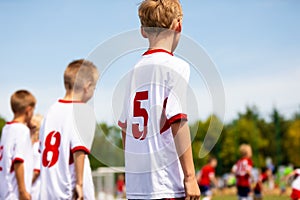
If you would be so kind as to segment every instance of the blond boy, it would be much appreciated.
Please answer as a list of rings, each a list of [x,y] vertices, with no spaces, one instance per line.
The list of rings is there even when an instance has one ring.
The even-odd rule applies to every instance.
[[[241,200],[246,200],[253,199],[250,197],[251,187],[251,172],[253,167],[253,163],[251,159],[252,155],[252,149],[250,145],[248,144],[242,144],[239,149],[241,157],[234,166],[233,165],[232,172],[236,175],[237,181],[237,190],[238,199]]]
[[[141,35],[149,40],[149,49],[143,55],[141,59],[135,66],[131,74],[131,81],[128,85],[128,90],[124,100],[124,104],[123,111],[119,120],[119,125],[122,129],[122,135],[125,154],[126,186],[127,199],[199,199],[200,193],[195,176],[194,164],[192,159],[191,142],[185,106],[186,90],[190,71],[189,64],[182,60],[172,55],[179,41],[182,23],[182,10],[179,1],[175,0],[144,0],[139,7],[139,15],[141,23]]]
[[[7,122],[3,129],[0,145],[0,199],[16,199],[27,200],[31,199],[30,195],[33,172],[33,152],[29,129],[27,126],[32,118],[36,101],[35,97],[29,92],[25,90],[18,90],[11,97],[11,107],[14,114],[14,118],[11,122]]]
[[[91,62],[82,59],[71,62],[66,69],[64,73],[64,83],[66,91],[65,97],[52,105],[44,119],[41,131],[41,152],[42,156],[41,179],[41,199],[73,199],[94,199],[94,189],[89,162],[87,155],[90,151],[94,135],[95,127],[95,120],[93,111],[86,103],[93,95],[96,83],[99,75],[96,66]]]

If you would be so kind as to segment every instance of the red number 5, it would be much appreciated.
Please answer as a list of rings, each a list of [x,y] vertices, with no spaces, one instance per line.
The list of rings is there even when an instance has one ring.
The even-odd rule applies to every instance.
[[[58,161],[59,153],[59,149],[58,149],[60,145],[61,140],[61,136],[59,132],[55,131],[51,131],[47,136],[45,142],[45,150],[43,151],[42,158],[42,163],[44,167],[48,167],[49,168],[53,166]],[[48,156],[50,152],[52,152],[52,156],[50,160],[48,160]],[[51,142],[52,138],[55,138],[55,142],[53,145]]]
[[[137,92],[134,99],[133,112],[133,116],[136,117],[143,117],[144,121],[143,126],[144,124],[144,127],[142,131],[140,131],[139,126],[139,124],[132,124],[132,132],[135,139],[145,140],[147,133],[148,115],[147,110],[143,108],[141,108],[141,101],[146,100],[148,100],[148,91],[143,91],[141,92]]]

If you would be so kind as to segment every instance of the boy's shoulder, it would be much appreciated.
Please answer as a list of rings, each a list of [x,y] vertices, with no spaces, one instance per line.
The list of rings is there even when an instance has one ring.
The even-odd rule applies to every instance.
[[[25,132],[30,131],[28,127],[28,126],[25,125],[25,124],[17,122],[11,121],[13,122],[7,122],[3,128],[5,130],[9,132],[15,132],[16,130],[20,131],[24,131]]]
[[[143,66],[154,65],[162,66],[173,69],[175,71],[181,74],[185,72],[189,73],[190,71],[190,67],[189,63],[179,57],[176,56],[170,53],[171,55],[168,54],[163,52],[160,52],[158,53],[143,55],[143,57],[136,63],[135,68]]]

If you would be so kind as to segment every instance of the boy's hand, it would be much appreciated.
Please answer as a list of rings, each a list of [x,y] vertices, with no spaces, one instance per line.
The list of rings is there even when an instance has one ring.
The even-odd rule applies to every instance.
[[[199,200],[200,198],[200,191],[198,186],[197,181],[195,177],[190,177],[192,178],[185,178],[184,180],[184,184],[186,196],[185,200]]]
[[[80,185],[76,184],[74,194],[75,192],[73,199],[76,200],[83,200],[83,189],[82,185]]]
[[[19,193],[19,200],[31,200],[31,198],[30,194],[26,191],[22,191],[20,192]]]

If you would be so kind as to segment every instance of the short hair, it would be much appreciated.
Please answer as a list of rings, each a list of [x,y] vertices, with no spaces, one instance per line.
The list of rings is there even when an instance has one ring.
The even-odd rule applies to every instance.
[[[208,161],[208,163],[211,163],[213,161],[218,159],[214,156],[209,156]]]
[[[82,89],[83,86],[86,81],[96,82],[99,76],[97,68],[93,63],[87,60],[81,59],[72,62],[68,65],[64,73],[64,84],[65,88],[67,91],[72,90],[78,90]]]
[[[24,113],[26,109],[28,106],[33,107],[35,107],[36,101],[35,97],[28,91],[26,90],[18,90],[12,95],[10,100],[11,106],[11,108],[14,114],[19,113]]]
[[[173,23],[174,19],[176,19],[183,16],[182,9],[179,0],[145,0],[140,4],[139,8],[138,13],[142,27],[149,27],[149,28],[153,27],[169,29]]]
[[[239,148],[240,155],[243,157],[248,155],[250,151],[251,152],[252,151],[251,146],[248,144],[241,144]]]

